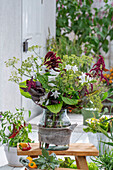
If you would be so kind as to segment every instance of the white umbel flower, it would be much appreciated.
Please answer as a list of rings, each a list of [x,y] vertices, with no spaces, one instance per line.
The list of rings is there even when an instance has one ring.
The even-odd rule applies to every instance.
[[[62,93],[60,93],[56,90],[54,93],[53,91],[51,96],[54,96],[55,99],[60,96],[58,95],[60,94]]]

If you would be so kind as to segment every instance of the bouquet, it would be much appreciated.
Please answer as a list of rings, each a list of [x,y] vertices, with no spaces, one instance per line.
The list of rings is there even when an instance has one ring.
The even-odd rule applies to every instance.
[[[20,91],[23,96],[31,99],[38,105],[45,109],[47,109],[54,114],[58,113],[63,109],[68,109],[81,108],[85,106],[90,105],[95,108],[96,107],[100,108],[100,104],[98,107],[97,104],[98,102],[95,100],[99,100],[101,104],[101,95],[104,89],[103,80],[109,85],[108,79],[104,76],[104,72],[109,71],[105,68],[105,64],[103,56],[99,55],[96,64],[92,65],[93,61],[93,57],[83,55],[80,57],[73,54],[69,56],[68,55],[64,55],[62,60],[56,53],[52,52],[54,51],[49,51],[44,58],[32,55],[22,62],[21,67],[17,69],[16,64],[19,60],[14,57],[7,62],[6,61],[6,66],[11,66],[15,69],[12,73],[9,80],[15,82],[19,84]],[[22,82],[22,75],[29,77]],[[29,49],[34,51],[34,49],[38,47],[33,47]]]

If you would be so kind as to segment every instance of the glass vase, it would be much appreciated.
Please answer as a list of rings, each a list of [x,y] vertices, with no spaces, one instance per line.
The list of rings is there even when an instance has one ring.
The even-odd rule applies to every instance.
[[[57,128],[66,127],[71,125],[71,123],[67,114],[67,109],[63,110],[62,110],[58,113],[57,114],[53,113],[46,109],[44,109],[43,112],[43,114],[39,124],[40,126],[50,128]]]

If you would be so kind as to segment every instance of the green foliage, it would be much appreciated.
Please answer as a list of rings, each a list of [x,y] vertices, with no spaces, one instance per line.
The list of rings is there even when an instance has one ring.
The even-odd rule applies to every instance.
[[[74,52],[76,55],[80,55],[81,51],[85,52],[87,54],[92,53],[92,49],[93,50],[93,54],[97,54],[100,53],[100,49],[102,48],[102,49],[106,54],[108,51],[109,47],[109,43],[107,38],[110,36],[111,41],[113,38],[113,33],[112,35],[113,30],[112,26],[113,22],[112,17],[113,10],[113,6],[111,4],[107,4],[108,0],[103,1],[105,2],[105,3],[104,7],[99,8],[93,8],[93,6],[92,5],[94,1],[94,0],[89,1],[87,0],[78,1],[74,0],[73,1],[67,0],[61,0],[57,1],[57,9],[56,30],[56,34],[58,43],[55,43],[57,44],[57,49],[56,51],[63,53],[63,49],[66,55],[69,51],[73,52],[73,50],[72,46],[73,42],[72,43],[66,35],[72,32],[75,34],[74,42],[76,42],[74,46]],[[61,45],[62,43],[62,50],[60,49],[60,45],[58,48],[58,44]],[[62,42],[64,38],[64,48],[63,48],[63,44]],[[66,51],[66,49],[69,45],[70,43],[70,51],[68,47]],[[54,49],[54,48],[55,44],[52,49]],[[59,38],[62,36],[63,38]],[[92,13],[92,7],[93,11]],[[67,45],[66,43],[67,40]],[[77,50],[78,47],[78,52]]]
[[[19,85],[19,87],[21,95],[22,95],[27,98],[30,98],[31,100],[31,95],[27,92],[23,92],[25,91],[20,88],[26,88],[26,81],[23,82],[20,82]]]
[[[92,159],[96,165],[97,165],[99,169],[103,169],[103,168],[107,170],[112,170],[113,168],[113,150],[111,150],[107,149],[107,151],[106,149],[102,155],[99,155],[99,157],[95,157],[94,160],[92,157]]]
[[[78,100],[72,99],[66,97],[62,97],[63,102],[64,102],[69,105],[76,105],[78,102]]]
[[[50,155],[49,154],[47,150],[43,148],[42,151],[42,155],[40,155],[38,159],[35,159],[34,161],[38,167],[39,169],[43,169],[50,170],[50,169],[54,170],[56,166],[58,166],[60,162],[61,161],[57,160],[56,155],[54,153]]]
[[[77,169],[77,165],[75,164],[75,160],[74,160],[69,157],[65,157],[64,160],[65,158],[64,162],[62,159],[58,159],[63,163],[60,163],[60,167],[63,168],[68,168]],[[94,164],[96,163],[90,162],[92,163],[88,163],[88,166],[89,170],[98,170],[98,167]]]
[[[31,142],[31,141],[28,136],[29,133],[31,133],[32,128],[30,124],[26,125],[24,118],[24,111],[25,113],[24,109],[16,109],[16,111],[17,112],[13,113],[9,111],[1,112],[1,116],[0,120],[1,124],[0,135],[0,140],[2,143],[3,144],[7,144],[11,147],[16,147],[17,145],[17,143],[23,142],[28,143],[26,142]],[[8,137],[11,136],[14,132],[15,128],[14,130],[14,124],[16,129],[17,130],[17,132],[22,124],[22,127],[19,132],[15,137],[11,138]],[[30,110],[29,112],[29,117],[30,115]]]
[[[39,55],[39,51],[41,47],[37,45],[35,46],[33,46],[29,48],[29,52],[34,52],[34,55],[32,55],[29,57],[28,57],[23,61],[22,62],[20,67],[18,68],[19,63],[20,65],[20,60],[18,58],[14,57],[13,58],[8,60],[9,61],[5,61],[6,67],[12,67],[13,69],[13,71],[11,71],[11,75],[9,79],[9,81],[10,81],[14,82],[18,84],[22,81],[22,77],[23,75],[30,78],[33,76],[33,73],[35,77],[36,73],[38,73],[39,69],[39,66],[42,58]]]
[[[91,95],[89,98],[89,99],[93,104],[92,103],[92,108],[95,108],[93,109],[97,108],[99,112],[100,113],[102,109],[103,105],[100,97],[100,92],[98,93],[94,94],[96,95]]]
[[[53,152],[50,156],[47,150],[43,148],[42,151],[42,155],[39,155],[39,157],[34,159],[33,158],[33,162],[35,162],[36,166],[37,164],[38,169],[47,170],[55,170],[55,166],[56,168],[60,163],[62,161],[59,161],[54,153]],[[29,163],[27,159],[21,158],[20,157],[20,161],[24,166],[28,166]]]
[[[49,111],[56,114],[59,113],[63,105],[63,102],[62,102],[59,104],[50,105],[46,106],[48,110],[51,110]]]
[[[108,130],[109,126],[109,122],[105,120],[109,120],[108,119],[105,115],[105,117],[102,117],[98,119],[94,118],[88,119],[87,122],[87,126],[89,127],[82,129],[86,132],[93,132],[91,133],[101,132],[101,130],[97,127],[99,127],[105,131],[106,133]]]

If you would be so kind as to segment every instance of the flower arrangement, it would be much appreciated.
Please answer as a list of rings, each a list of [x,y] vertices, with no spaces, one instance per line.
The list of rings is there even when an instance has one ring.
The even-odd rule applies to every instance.
[[[35,56],[28,57],[25,61],[22,62],[21,68],[18,68],[15,66],[18,61],[15,57],[6,62],[6,66],[11,66],[16,70],[12,74],[9,80],[15,82],[19,84],[21,94],[25,97],[32,99],[35,103],[45,109],[47,109],[55,115],[59,113],[62,109],[66,109],[70,108],[72,109],[76,108],[81,108],[89,103],[95,94],[99,96],[99,99],[102,91],[101,85],[103,85],[101,80],[105,80],[108,85],[109,83],[107,79],[102,72],[108,71],[105,66],[104,58],[100,55],[97,57],[99,58],[96,64],[94,64],[91,69],[90,67],[93,61],[93,57],[83,55],[79,57],[73,54],[69,56],[68,55],[64,55],[62,60],[56,53],[52,52],[54,51],[49,51],[44,58],[39,57]],[[31,78],[24,81],[22,81],[21,75],[24,75]],[[34,46],[29,50],[33,49],[33,52],[36,47]],[[16,76],[19,74],[21,76]]]

